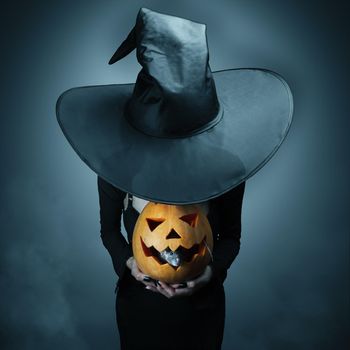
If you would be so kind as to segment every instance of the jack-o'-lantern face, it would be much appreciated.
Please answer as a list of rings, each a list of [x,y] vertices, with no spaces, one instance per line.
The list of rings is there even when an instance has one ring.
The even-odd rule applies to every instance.
[[[155,279],[170,283],[180,283],[190,279],[200,274],[211,259],[211,253],[213,246],[212,230],[206,216],[200,207],[196,205],[182,205],[180,206],[149,202],[142,211],[136,223],[134,230],[132,243],[134,256],[138,265],[142,272]]]

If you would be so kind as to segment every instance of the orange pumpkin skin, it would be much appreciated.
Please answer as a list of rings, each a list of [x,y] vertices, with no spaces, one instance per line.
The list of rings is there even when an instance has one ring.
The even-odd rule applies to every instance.
[[[145,274],[155,279],[169,283],[181,283],[191,279],[200,274],[211,260],[211,252],[213,248],[213,239],[211,227],[205,214],[199,206],[195,205],[182,205],[180,206],[149,202],[145,207],[139,216],[134,229],[132,243],[134,257],[141,271]],[[186,252],[187,256],[187,261],[182,261],[178,267],[174,267],[160,258],[158,254],[168,248],[173,252]]]

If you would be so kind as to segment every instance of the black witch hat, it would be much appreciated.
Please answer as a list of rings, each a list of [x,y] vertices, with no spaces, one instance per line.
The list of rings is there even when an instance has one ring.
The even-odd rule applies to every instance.
[[[63,93],[57,103],[57,117],[62,130],[75,151],[90,168],[107,181],[124,191],[151,201],[176,204],[198,203],[216,197],[233,188],[253,175],[275,154],[285,137],[291,124],[293,105],[291,92],[283,78],[274,72],[262,69],[233,69],[211,72],[206,34],[206,26],[203,24],[141,8],[134,27],[112,57],[110,63],[117,62],[136,48],[137,58],[142,67],[135,84],[123,84],[77,87]]]

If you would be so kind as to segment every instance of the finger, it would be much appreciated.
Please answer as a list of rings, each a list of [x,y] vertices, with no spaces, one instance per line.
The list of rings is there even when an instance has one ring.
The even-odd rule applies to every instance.
[[[209,282],[209,280],[208,276],[206,272],[204,272],[196,278],[192,279],[194,280],[187,281],[187,286],[190,288],[194,288],[200,285],[202,285],[208,282]]]
[[[166,290],[159,284],[157,287],[158,292],[162,294],[163,295],[168,298],[172,298],[174,293],[171,294]]]
[[[153,292],[159,293],[156,287],[155,287],[151,285],[146,285],[145,289],[149,290]]]
[[[148,276],[145,276],[142,281],[142,283],[146,286],[151,286],[156,288],[158,286],[159,282]]]
[[[158,281],[161,287],[169,292],[175,291],[174,290],[174,289],[170,284],[160,281]]]
[[[180,289],[182,288],[186,288],[187,286],[187,282],[183,282],[185,283],[171,284],[170,286],[175,289],[180,288]]]
[[[196,287],[198,284],[198,279],[193,279],[195,280],[187,281],[187,288],[191,289]]]
[[[143,277],[143,281],[147,282],[151,282],[152,280],[149,276],[145,275]]]
[[[146,282],[142,281],[142,282],[145,286],[149,286],[155,288],[156,288],[154,284],[151,282]]]
[[[170,298],[170,294],[169,296],[168,293],[163,289],[159,286],[155,288],[158,290],[157,291],[161,294],[168,298]]]
[[[143,275],[143,282],[146,284],[150,284],[154,286],[156,286],[157,285],[155,280],[152,278],[146,275]]]
[[[197,277],[192,280],[187,282],[188,287],[195,288],[193,287],[201,286],[209,282],[211,277],[212,271],[210,266],[207,266],[203,273],[201,274]]]
[[[135,279],[139,281],[143,280],[144,276],[145,278],[146,276],[139,268],[135,260],[133,260],[132,268],[131,269],[131,273],[134,277]]]
[[[136,280],[140,281],[142,282],[144,278],[144,276],[141,272],[135,271],[135,273],[133,274]]]
[[[176,289],[175,292],[174,296],[176,297],[185,296],[189,296],[193,294],[195,290],[194,288],[185,288],[181,289]]]
[[[146,281],[150,277],[144,274],[136,267],[135,269],[132,269],[131,273],[137,281],[143,282],[145,281],[145,277],[146,277]]]
[[[175,291],[174,288],[173,288],[168,284],[164,282],[160,281],[159,282],[160,286],[171,296],[174,295]]]

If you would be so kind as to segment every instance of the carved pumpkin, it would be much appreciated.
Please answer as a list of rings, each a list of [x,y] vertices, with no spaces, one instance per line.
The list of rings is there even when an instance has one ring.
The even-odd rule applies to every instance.
[[[195,205],[182,205],[180,206],[149,202],[145,207],[139,216],[134,229],[132,243],[134,257],[141,271],[152,278],[169,283],[180,283],[193,278],[202,272],[211,259],[211,253],[213,246],[213,240],[211,227],[205,214],[199,206]]]

